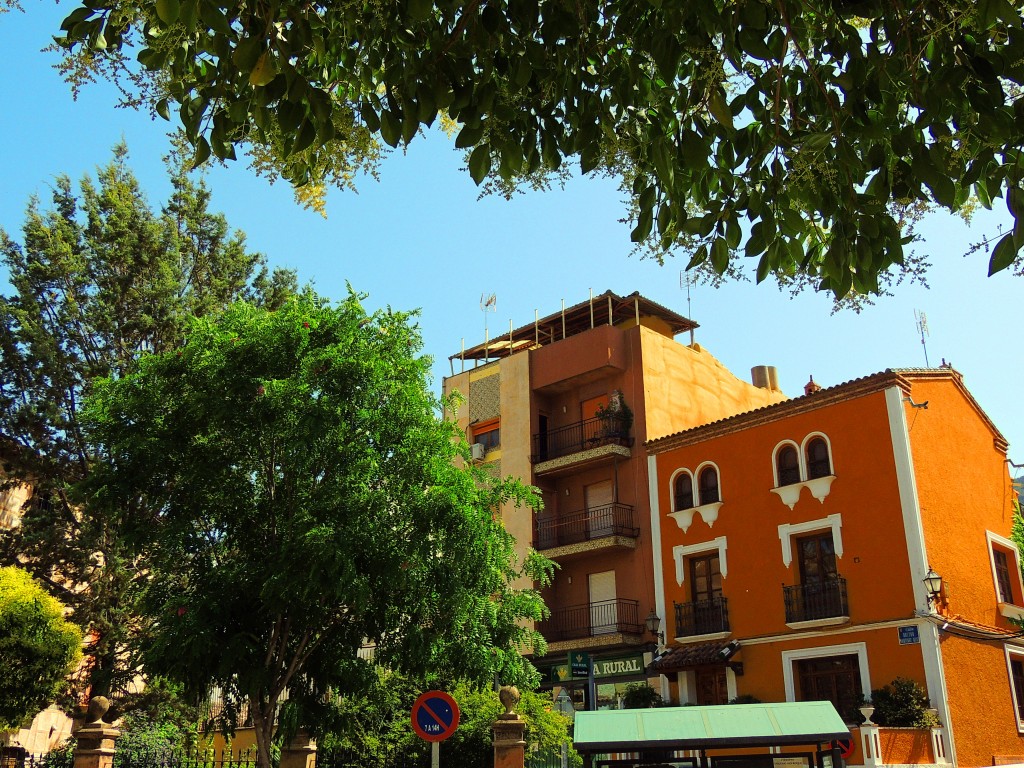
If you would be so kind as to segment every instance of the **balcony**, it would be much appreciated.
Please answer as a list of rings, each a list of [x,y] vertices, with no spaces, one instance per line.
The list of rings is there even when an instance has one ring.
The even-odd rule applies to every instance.
[[[569,466],[577,467],[581,464],[595,462],[614,455],[629,457],[633,439],[629,434],[629,423],[621,416],[603,416],[583,420],[539,434],[533,435],[533,452],[531,458],[536,474],[551,473]]]
[[[709,600],[704,600],[685,603],[675,603],[675,633],[677,638],[684,638],[730,633],[727,599],[723,597],[716,597]]]
[[[535,522],[534,546],[550,558],[560,558],[606,548],[635,548],[640,529],[635,524],[633,506],[625,504],[614,503],[561,516],[553,513],[537,515]]]
[[[616,645],[637,645],[643,641],[644,627],[639,617],[639,601],[621,598],[571,606],[553,610],[549,618],[537,624],[537,629],[549,643],[549,652],[564,650],[571,648],[609,647]]]
[[[849,612],[846,581],[842,576],[822,582],[789,586],[783,586],[786,622],[791,628],[801,628],[811,626],[824,626],[849,622]]]

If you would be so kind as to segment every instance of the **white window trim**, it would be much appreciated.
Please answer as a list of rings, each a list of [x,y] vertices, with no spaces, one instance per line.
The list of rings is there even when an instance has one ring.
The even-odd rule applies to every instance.
[[[835,476],[835,466],[832,449],[831,442],[828,436],[821,432],[810,432],[803,440],[800,447],[801,473],[801,479],[806,482],[809,477],[809,470],[807,464],[807,447],[810,441],[815,438],[821,438],[825,442],[828,455],[830,471],[831,476]]]
[[[798,471],[801,482],[806,476],[802,450],[801,446],[792,440],[787,439],[779,442],[774,448],[772,452],[772,475],[776,489],[790,487],[779,485],[778,462],[778,454],[784,446],[791,446],[796,450],[798,459]]]
[[[695,488],[695,501],[698,501],[697,507],[708,507],[714,504],[720,504],[724,498],[722,486],[722,474],[717,464],[711,461],[706,461],[698,465],[692,476]],[[713,468],[715,472],[718,495],[718,502],[712,502],[706,505],[700,496],[700,489],[699,478],[704,469],[709,467]]]
[[[1010,664],[1012,656],[1024,664],[1024,648],[1014,647],[1005,644],[1004,649],[1006,660],[1006,668],[1013,709],[1014,717],[1016,721],[1018,733],[1024,735],[1024,721],[1020,720],[1017,696],[1017,692],[1013,680],[1012,670]]]
[[[692,555],[717,550],[718,551],[720,572],[723,579],[727,578],[727,541],[725,536],[720,536],[713,540],[689,545],[678,545],[672,548],[675,565],[677,585],[682,586],[685,575],[685,557]]]
[[[986,529],[986,539],[996,600],[1004,616],[1010,615],[1016,617],[1018,613],[1024,612],[1024,606],[1017,606],[1012,603],[1004,603],[1000,597],[994,557],[993,544],[998,544],[1001,549],[1008,550],[1013,556],[1014,565],[1012,569],[1016,576],[1021,595],[1024,597],[1024,584],[1021,580],[1021,566],[1019,553],[1016,544],[1011,540]],[[1012,610],[1009,614],[1003,611],[1003,605]],[[1021,610],[1012,611],[1013,607]]]
[[[686,468],[678,468],[671,475],[669,481],[669,505],[672,512],[680,512],[685,510],[676,508],[675,489],[676,478],[682,473],[688,474],[690,481],[692,497],[695,502],[697,501],[697,490],[695,486],[695,482],[694,473]],[[693,507],[686,509],[693,509]]]
[[[791,564],[793,559],[792,548],[792,536],[827,529],[831,530],[835,554],[838,558],[842,558],[844,553],[841,531],[842,523],[841,514],[837,513],[822,519],[794,524],[782,524],[777,527],[782,547],[782,557],[784,566],[788,568]]]
[[[866,696],[870,696],[871,688],[867,654],[866,643],[862,642],[848,644],[782,651],[781,656],[782,660],[786,701],[791,702],[796,701],[794,666],[795,661],[804,659],[857,654],[862,690]]]

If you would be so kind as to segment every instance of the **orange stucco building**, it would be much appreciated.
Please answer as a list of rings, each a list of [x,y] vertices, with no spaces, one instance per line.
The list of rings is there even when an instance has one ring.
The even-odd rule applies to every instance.
[[[456,416],[472,445],[476,459],[501,474],[518,476],[541,490],[545,507],[539,515],[527,509],[504,508],[502,518],[523,552],[531,546],[558,563],[554,583],[542,593],[552,615],[538,627],[548,642],[548,654],[536,662],[553,683],[570,691],[578,707],[613,707],[627,683],[646,681],[652,637],[644,625],[656,602],[651,564],[659,547],[651,527],[648,465],[643,445],[649,436],[663,435],[785,399],[778,390],[741,381],[698,345],[684,346],[673,338],[697,324],[635,293],[624,297],[608,292],[452,355],[453,375],[444,380],[445,393],[459,392],[464,398]],[[568,660],[571,653],[589,653],[597,679],[593,694],[584,702],[585,682],[570,677]]]
[[[654,562],[655,610],[666,619],[667,647],[655,665],[663,674],[663,688],[675,703],[718,704],[745,694],[766,701],[830,700],[854,723],[860,698],[902,676],[923,685],[942,727],[934,737],[886,732],[902,763],[951,763],[965,767],[1024,761],[1024,640],[1009,619],[1024,617],[1024,591],[1017,553],[1010,539],[1014,496],[1007,467],[1006,442],[952,369],[888,371],[799,397],[670,434],[647,442],[652,529],[659,544]],[[851,763],[879,764],[858,745]],[[943,586],[932,596],[925,581],[930,569]]]

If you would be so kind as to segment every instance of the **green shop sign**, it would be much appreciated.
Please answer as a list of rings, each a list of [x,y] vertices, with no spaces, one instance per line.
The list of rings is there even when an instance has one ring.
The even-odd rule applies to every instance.
[[[643,655],[632,655],[611,659],[594,659],[593,664],[595,678],[604,678],[631,675],[642,675],[644,671]]]
[[[539,668],[545,681],[558,684],[587,677],[591,660],[590,654],[575,652],[570,655],[570,663],[554,665],[548,668]],[[644,672],[643,655],[634,655],[609,659],[593,659],[594,678],[605,678],[632,675],[642,675]]]

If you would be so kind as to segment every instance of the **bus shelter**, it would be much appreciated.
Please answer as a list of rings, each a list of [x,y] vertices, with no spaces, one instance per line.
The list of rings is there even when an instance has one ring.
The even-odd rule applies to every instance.
[[[833,742],[850,739],[851,733],[830,702],[815,701],[712,706],[700,706],[623,710],[579,711],[575,714],[574,747],[584,758],[586,768],[630,768],[634,766],[671,766],[675,768],[842,768],[840,750]]]

